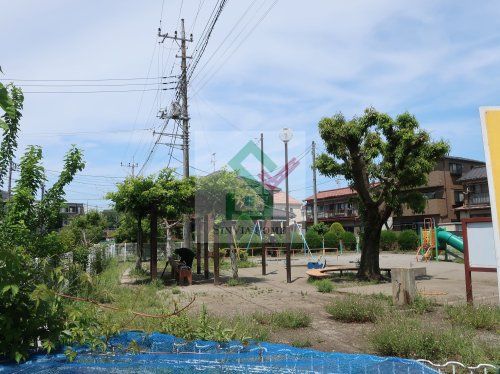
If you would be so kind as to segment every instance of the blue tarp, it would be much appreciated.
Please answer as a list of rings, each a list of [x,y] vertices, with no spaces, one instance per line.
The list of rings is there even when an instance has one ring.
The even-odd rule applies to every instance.
[[[350,354],[331,352],[323,352],[310,349],[301,349],[282,344],[260,343],[243,344],[237,341],[222,343],[202,341],[188,342],[170,335],[156,333],[148,334],[137,332],[125,332],[111,339],[111,353],[100,354],[81,347],[73,348],[79,353],[73,362],[69,362],[63,353],[47,355],[35,355],[25,363],[18,365],[14,364],[0,365],[0,373],[116,373],[192,373],[198,371],[213,373],[388,373],[436,373],[432,369],[416,361],[398,358],[391,358],[362,354]],[[140,353],[131,353],[126,350],[132,346],[138,347],[134,342],[140,347]]]

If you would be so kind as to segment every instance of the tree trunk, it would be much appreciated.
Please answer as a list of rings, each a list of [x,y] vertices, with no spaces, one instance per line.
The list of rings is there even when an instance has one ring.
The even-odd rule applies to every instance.
[[[238,279],[238,261],[237,256],[236,249],[233,242],[233,227],[231,227],[229,232],[228,239],[229,239],[230,259],[233,279]]]
[[[381,276],[379,264],[379,252],[381,231],[383,223],[378,217],[364,221],[364,225],[363,242],[362,246],[361,259],[357,276],[363,279],[374,279],[379,280]]]
[[[150,275],[153,282],[157,277],[157,233],[158,223],[157,206],[152,206],[150,214]]]
[[[138,224],[137,229],[137,246],[136,251],[137,253],[136,266],[135,266],[137,270],[141,270],[142,268],[143,245],[142,230],[142,218],[138,216],[137,220]]]

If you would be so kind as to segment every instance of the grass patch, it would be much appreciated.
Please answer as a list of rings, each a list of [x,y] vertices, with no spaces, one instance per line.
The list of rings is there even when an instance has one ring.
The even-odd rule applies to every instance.
[[[253,315],[254,319],[258,322],[263,325],[271,325],[275,327],[282,328],[293,329],[305,327],[309,326],[312,320],[310,316],[306,313],[302,311],[292,311],[287,311],[267,313],[257,313]]]
[[[302,339],[298,340],[295,340],[291,342],[291,346],[298,348],[307,348],[312,346],[312,343],[307,339],[303,340]]]
[[[453,325],[464,326],[480,330],[487,330],[500,332],[500,309],[498,306],[480,305],[475,306],[467,305],[448,305],[444,308],[448,318]]]
[[[317,280],[313,283],[315,286],[318,292],[325,293],[329,293],[333,291],[334,287],[330,279],[324,279],[320,280]]]
[[[378,318],[384,314],[387,306],[385,300],[380,300],[379,297],[375,297],[364,295],[350,295],[340,299],[335,300],[326,306],[326,311],[330,314],[332,318],[339,321],[348,323],[357,322],[361,323],[370,322],[375,322]]]
[[[236,279],[232,278],[228,280],[226,284],[231,287],[245,285],[248,283],[244,280],[239,278]]]
[[[470,330],[456,328],[448,329],[439,329],[425,321],[396,315],[378,322],[376,328],[369,336],[369,340],[373,348],[378,354],[386,356],[395,356],[409,358],[421,358],[437,362],[443,362],[451,360],[455,360],[468,365],[475,365],[481,362],[495,362],[498,358],[498,354],[491,350],[482,342],[476,340]]]
[[[256,263],[250,260],[239,260],[238,263],[238,268],[250,268],[255,267],[258,265]],[[220,264],[220,269],[223,270],[229,270],[231,269],[231,265],[230,261],[222,260]]]
[[[179,287],[175,286],[171,289],[172,294],[177,295],[177,294],[181,294],[181,291]]]
[[[407,307],[415,313],[420,315],[431,312],[435,310],[437,305],[435,301],[428,298],[422,297],[424,296],[417,295],[414,300],[413,303]]]

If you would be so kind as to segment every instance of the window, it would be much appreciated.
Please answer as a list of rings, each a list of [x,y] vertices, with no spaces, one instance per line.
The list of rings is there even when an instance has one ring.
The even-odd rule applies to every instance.
[[[436,199],[436,191],[431,191],[427,192],[424,192],[423,194],[424,198],[428,200],[435,199]]]
[[[454,196],[455,204],[459,204],[463,203],[464,199],[464,195],[462,191],[454,191]]]
[[[451,174],[454,175],[462,175],[462,164],[456,163],[449,163],[449,169]]]

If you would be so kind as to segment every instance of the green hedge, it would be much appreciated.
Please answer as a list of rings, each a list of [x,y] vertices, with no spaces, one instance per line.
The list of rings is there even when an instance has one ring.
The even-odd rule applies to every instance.
[[[325,247],[328,248],[339,248],[339,238],[335,232],[331,231],[330,231],[326,233],[324,238],[325,242]]]
[[[344,250],[348,250],[352,251],[356,250],[356,238],[355,236],[352,232],[346,231],[341,234],[341,238],[344,246]]]
[[[383,251],[393,251],[398,249],[399,248],[398,239],[398,233],[394,231],[390,230],[384,230],[381,232],[380,245],[380,249]]]
[[[412,230],[404,230],[399,233],[398,240],[399,248],[404,251],[416,251],[417,248],[419,244],[419,238],[416,232]]]
[[[315,231],[311,229],[309,229],[306,233],[305,237],[308,244],[309,248],[313,249],[318,248],[322,248],[322,239],[319,234]]]

